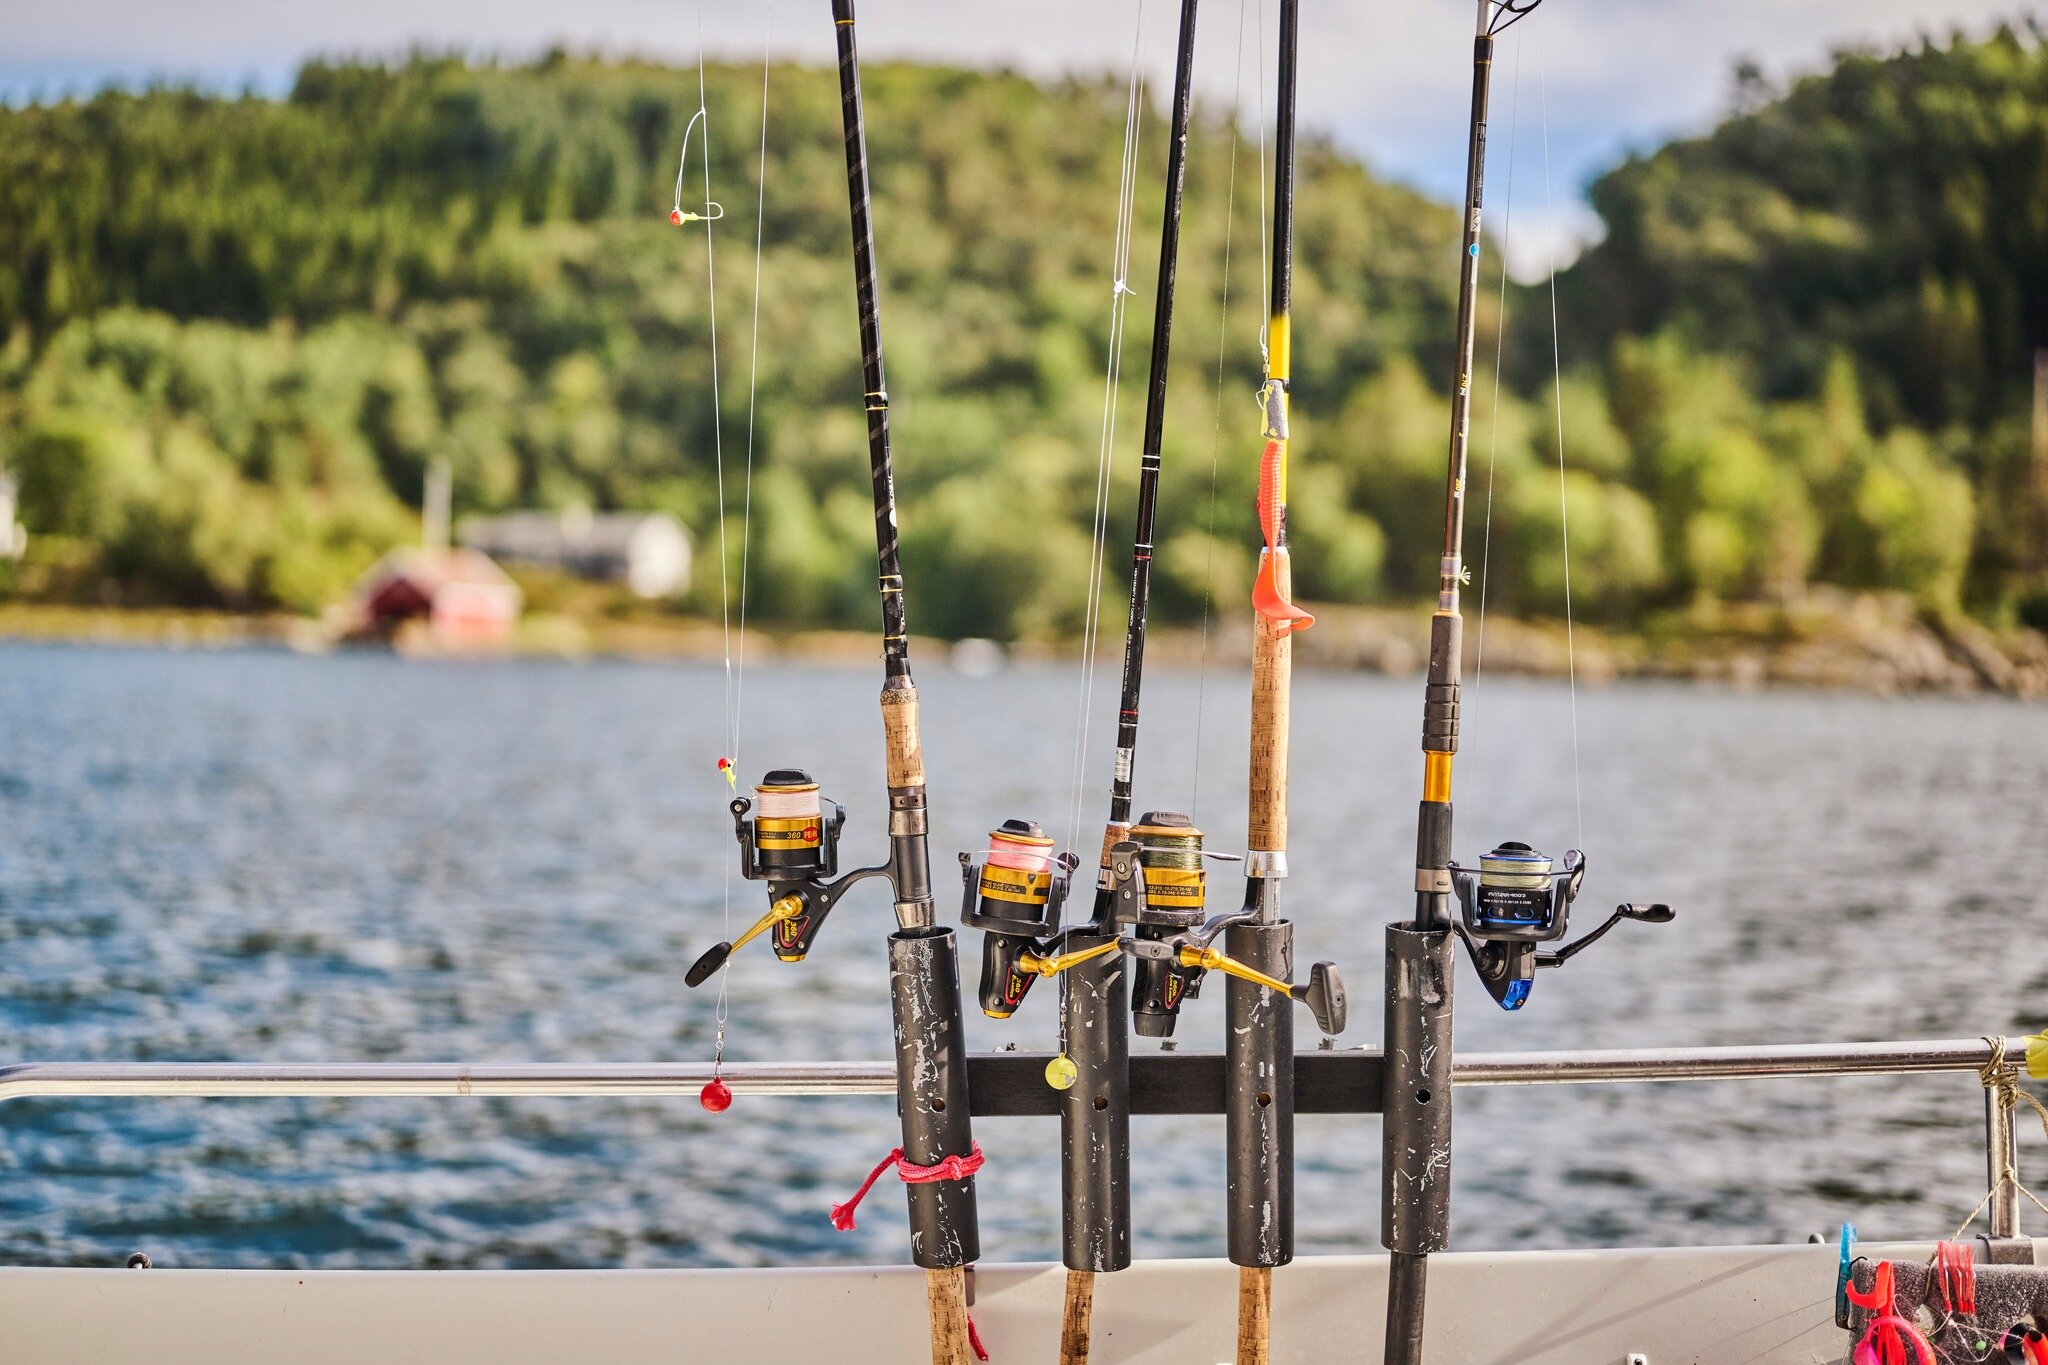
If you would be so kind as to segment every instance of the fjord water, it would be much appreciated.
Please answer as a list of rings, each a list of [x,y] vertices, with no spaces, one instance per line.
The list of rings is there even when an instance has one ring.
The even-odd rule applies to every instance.
[[[719,997],[682,987],[682,969],[724,930],[733,843],[720,775],[725,677],[717,667],[615,663],[407,663],[387,656],[159,652],[0,645],[0,1060],[708,1060]],[[1581,930],[1619,899],[1668,899],[1680,912],[1670,927],[1623,926],[1502,1016],[1461,966],[1459,1045],[1484,1050],[1864,1040],[2026,1032],[2048,1021],[2037,929],[2048,906],[2048,712],[1998,701],[1905,700],[1638,686],[1580,690],[1582,836],[1565,687],[1485,678],[1470,688],[1457,790],[1462,858],[1509,837],[1590,855]],[[138,1249],[180,1266],[627,1266],[900,1261],[902,1199],[883,1188],[845,1235],[825,1215],[896,1141],[889,1100],[741,1098],[715,1117],[690,1100],[23,1100],[0,1105],[0,1262],[111,1263]],[[1943,1236],[1983,1194],[1982,1101],[1973,1076],[1462,1090],[1458,1096],[1455,1243],[1468,1248],[1794,1241],[1852,1218],[1867,1236]],[[1291,908],[1303,960],[1338,959],[1354,999],[1348,1046],[1377,1042],[1382,922],[1409,908],[1420,686],[1412,680],[1307,673],[1296,678]],[[957,916],[953,855],[1010,815],[1069,830],[1080,671],[1044,665],[975,678],[921,664],[941,914]],[[791,967],[750,946],[730,970],[730,1060],[885,1058],[884,893],[862,887],[836,912],[811,960]],[[802,763],[846,806],[848,865],[882,847],[877,669],[755,667],[745,674],[739,772]],[[1138,762],[1141,805],[1190,809],[1219,850],[1242,842],[1247,687],[1241,673],[1154,671]],[[1222,1120],[1152,1118],[1135,1123],[1136,1252],[1143,1257],[1221,1254]],[[1303,1252],[1377,1250],[1377,1120],[1303,1117],[1298,1188]],[[1058,1256],[1057,1126],[1048,1119],[981,1123],[985,1258]],[[1114,664],[1096,686],[1078,846],[1092,854],[1105,807]],[[1010,1024],[973,1019],[973,1047],[1052,1045],[1054,993],[1042,985]],[[1220,1047],[1220,990],[1186,1007],[1181,1046]],[[758,915],[763,893],[731,877],[734,925]],[[1212,908],[1235,903],[1242,884],[1227,864],[1212,873]]]

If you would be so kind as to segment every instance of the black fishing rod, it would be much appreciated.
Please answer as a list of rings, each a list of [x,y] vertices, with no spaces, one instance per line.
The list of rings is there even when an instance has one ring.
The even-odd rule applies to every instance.
[[[1111,851],[1132,851],[1135,764],[1189,131],[1198,0],[1181,0],[1153,324],[1109,821],[1101,845],[1097,895],[1089,921],[1059,930],[1060,903],[1079,860],[1071,852],[1056,860],[1037,825],[1013,820],[993,833],[985,862],[961,855],[967,883],[963,923],[985,931],[981,1000],[992,1017],[1009,1018],[1037,977],[1057,975],[1061,981],[1061,1052],[1047,1075],[1062,1092],[1063,1261],[1068,1270],[1060,1361],[1075,1365],[1089,1358],[1094,1276],[1130,1266],[1129,1030],[1133,974],[1139,979],[1139,1033],[1168,1036],[1189,974],[1172,960],[1138,958],[1134,974],[1122,959],[1137,939],[1159,936],[1141,925],[1131,939],[1121,934],[1118,909],[1134,900],[1117,894]],[[1192,865],[1170,873],[1183,893],[1192,891],[1194,924],[1201,922],[1199,835]],[[1170,843],[1184,844],[1192,826],[1183,815],[1160,815]]]
[[[777,958],[797,962],[807,954],[828,914],[853,883],[883,877],[893,887],[897,925],[888,946],[902,1144],[876,1174],[893,1162],[906,1179],[913,1261],[926,1270],[933,1365],[965,1365],[971,1359],[965,1288],[966,1270],[980,1255],[973,1174],[982,1160],[972,1134],[954,931],[936,924],[927,846],[926,786],[919,731],[918,695],[911,673],[900,561],[861,86],[852,0],[833,0],[838,55],[883,629],[884,684],[881,695],[889,809],[889,861],[839,875],[837,845],[845,814],[801,769],[771,771],[757,788],[755,798],[731,803],[746,877],[767,882],[772,909],[734,942],[718,944],[694,965],[685,979],[693,987],[710,977],[738,947],[771,928]],[[833,1211],[836,1224],[852,1226],[850,1205]]]
[[[1561,938],[1587,869],[1583,853],[1569,849],[1559,866],[1527,843],[1503,842],[1470,870],[1453,862],[1451,786],[1460,725],[1462,658],[1461,588],[1468,578],[1462,559],[1491,63],[1498,34],[1536,9],[1542,0],[1478,0],[1444,528],[1437,607],[1432,620],[1423,730],[1424,784],[1419,810],[1413,919],[1387,925],[1383,1099],[1382,1240],[1390,1253],[1384,1365],[1418,1365],[1422,1361],[1428,1255],[1448,1246],[1452,1143],[1453,939],[1461,940],[1491,997],[1506,1010],[1526,1003],[1536,968],[1559,966],[1625,918],[1660,924],[1674,917],[1668,905],[1623,904],[1597,930],[1556,951],[1539,946]]]

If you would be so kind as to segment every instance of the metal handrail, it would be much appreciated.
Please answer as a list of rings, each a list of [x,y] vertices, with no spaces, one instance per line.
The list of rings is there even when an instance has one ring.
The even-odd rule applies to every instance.
[[[34,1062],[0,1066],[0,1101],[41,1096],[100,1097],[693,1096],[716,1074],[736,1093],[759,1096],[893,1095],[894,1068],[881,1062],[739,1063],[716,1070],[707,1063],[613,1064]],[[1925,1041],[1473,1054],[1454,1059],[1453,1083],[1477,1086],[1727,1080],[1980,1071],[2013,1040],[1980,1038]],[[1994,1237],[2019,1237],[2017,1189],[2004,1175],[2017,1170],[2012,1115],[1987,1090],[1985,1103],[1989,1214]],[[1380,1050],[1360,1047],[1354,1053],[1374,1057]]]
[[[690,1096],[715,1075],[710,1063],[611,1064],[39,1062],[0,1066],[0,1101],[37,1096],[238,1097],[275,1096]],[[1983,1038],[1904,1042],[1468,1054],[1454,1061],[1453,1082],[1462,1085],[1572,1084],[1978,1071],[1992,1057],[1991,1045]],[[731,1063],[717,1072],[735,1093],[762,1096],[874,1095],[895,1093],[894,1067],[885,1062]]]

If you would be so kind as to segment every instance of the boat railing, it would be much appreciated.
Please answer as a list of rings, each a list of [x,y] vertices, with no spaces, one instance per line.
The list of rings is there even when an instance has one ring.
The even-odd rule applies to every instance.
[[[27,1062],[0,1066],[0,1101],[34,1097],[486,1097],[695,1096],[715,1075],[711,1063],[224,1063],[106,1062]],[[1996,1061],[2025,1052],[2018,1040],[1979,1038],[1918,1041],[1466,1054],[1455,1058],[1452,1075],[1456,1086],[1486,1086],[1748,1080],[1957,1072],[1985,1074]],[[895,1094],[894,1068],[887,1062],[728,1063],[716,1072],[736,1096],[843,1096]],[[1221,1053],[1163,1052],[1131,1057],[1134,1113],[1223,1113]],[[1379,1113],[1382,1056],[1377,1048],[1322,1049],[1297,1054],[1297,1108],[1302,1113]],[[1041,1077],[1050,1055],[1007,1051],[971,1056],[969,1089],[977,1117],[1056,1114],[1055,1096]],[[2017,1167],[2012,1111],[1986,1083],[1985,1096],[1989,1217],[1994,1237],[2019,1236],[2017,1181],[1999,1178]]]

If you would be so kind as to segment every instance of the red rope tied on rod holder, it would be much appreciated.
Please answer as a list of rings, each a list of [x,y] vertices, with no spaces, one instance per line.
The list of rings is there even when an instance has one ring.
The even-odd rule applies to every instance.
[[[858,1207],[886,1171],[893,1165],[900,1179],[907,1184],[924,1184],[951,1180],[956,1181],[970,1179],[984,1167],[985,1159],[979,1143],[975,1141],[967,1156],[949,1155],[933,1165],[920,1165],[907,1160],[901,1146],[894,1148],[873,1168],[855,1194],[848,1200],[832,1207],[830,1216],[834,1227],[842,1232],[856,1230],[855,1214]],[[967,1318],[967,1331],[970,1345],[979,1361],[988,1362],[991,1358],[970,1313]]]
[[[895,1148],[876,1165],[856,1192],[847,1202],[833,1206],[830,1217],[834,1227],[842,1232],[856,1230],[855,1211],[880,1178],[893,1164],[901,1180],[908,1185],[969,1179],[983,1168],[984,1158],[979,1142],[975,1142],[968,1156],[949,1155],[934,1165],[922,1166],[907,1160],[900,1146]]]

